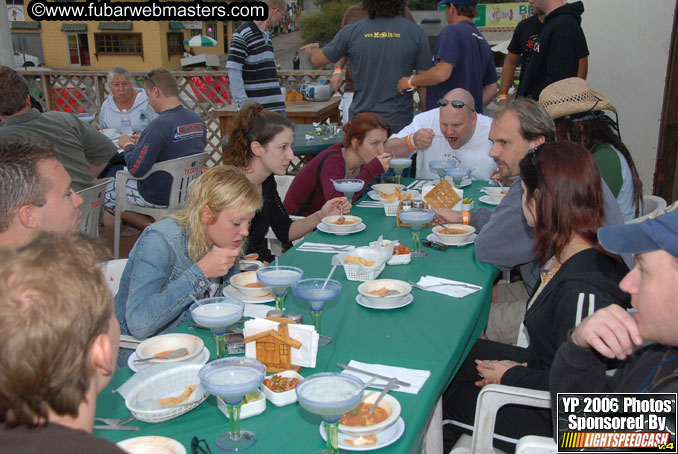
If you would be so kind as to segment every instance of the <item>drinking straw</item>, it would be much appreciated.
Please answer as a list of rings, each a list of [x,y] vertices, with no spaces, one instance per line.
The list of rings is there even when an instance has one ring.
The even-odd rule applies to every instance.
[[[321,290],[325,290],[324,289],[334,272],[337,266],[337,264],[335,263],[332,268],[323,285],[321,289]]]

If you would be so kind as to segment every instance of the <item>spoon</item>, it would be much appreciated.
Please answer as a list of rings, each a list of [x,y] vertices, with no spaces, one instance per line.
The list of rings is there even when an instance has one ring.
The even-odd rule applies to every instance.
[[[345,219],[343,215],[343,204],[340,204],[340,218],[339,216],[338,221],[340,221],[342,224],[345,220]]]
[[[397,379],[395,378],[390,378],[387,384],[383,389],[381,393],[375,401],[371,408],[370,408],[369,412],[370,416],[374,411],[384,396],[385,395],[396,385]]]
[[[188,348],[183,347],[169,352],[164,356],[152,356],[154,357],[135,359],[135,363],[148,361],[151,360],[162,360],[173,359],[185,356],[188,352]]]

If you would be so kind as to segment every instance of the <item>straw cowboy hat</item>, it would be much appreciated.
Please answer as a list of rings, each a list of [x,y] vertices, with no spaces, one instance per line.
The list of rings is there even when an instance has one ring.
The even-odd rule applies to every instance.
[[[607,97],[602,93],[592,90],[586,80],[577,77],[573,77],[554,82],[543,89],[539,97],[539,102],[554,120],[569,115],[587,113],[596,111],[609,110],[617,113],[616,109]]]

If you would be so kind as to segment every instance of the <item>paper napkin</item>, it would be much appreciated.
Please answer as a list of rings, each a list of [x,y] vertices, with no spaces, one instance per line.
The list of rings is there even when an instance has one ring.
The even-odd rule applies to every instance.
[[[342,252],[346,252],[355,248],[351,245],[340,245],[323,243],[305,242],[296,249],[299,251],[312,252],[329,253],[336,254]]]
[[[410,387],[402,386],[392,391],[402,392],[416,395],[423,386],[431,374],[429,370],[422,370],[377,364],[363,363],[355,360],[351,360],[348,365],[360,369],[387,377],[394,377],[404,382],[410,383]],[[358,372],[344,370],[340,373],[356,376],[366,383],[373,378],[370,375],[362,374]],[[381,389],[388,383],[383,380],[377,379],[368,387]]]
[[[424,276],[416,283],[424,287],[440,284],[449,284],[447,285],[439,285],[425,290],[454,297],[460,298],[474,293],[482,289],[483,287],[472,284],[465,283],[458,281],[450,280],[433,276]],[[474,288],[466,287],[462,285],[469,285]]]
[[[298,349],[293,347],[291,349],[291,363],[302,367],[315,368],[319,336],[313,325],[292,324],[288,324],[290,337],[301,342],[302,346]],[[245,322],[243,334],[245,338],[271,329],[277,330],[279,323],[271,320],[256,318]],[[256,359],[256,342],[250,342],[245,344],[245,356]]]

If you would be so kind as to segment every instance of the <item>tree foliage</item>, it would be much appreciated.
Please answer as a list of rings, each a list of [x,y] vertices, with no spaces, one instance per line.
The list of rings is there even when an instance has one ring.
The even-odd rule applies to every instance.
[[[317,42],[322,46],[330,42],[339,30],[343,16],[347,8],[356,3],[354,0],[334,0],[323,4],[320,12],[314,13],[302,18],[301,25],[302,39],[304,43],[308,43]]]

